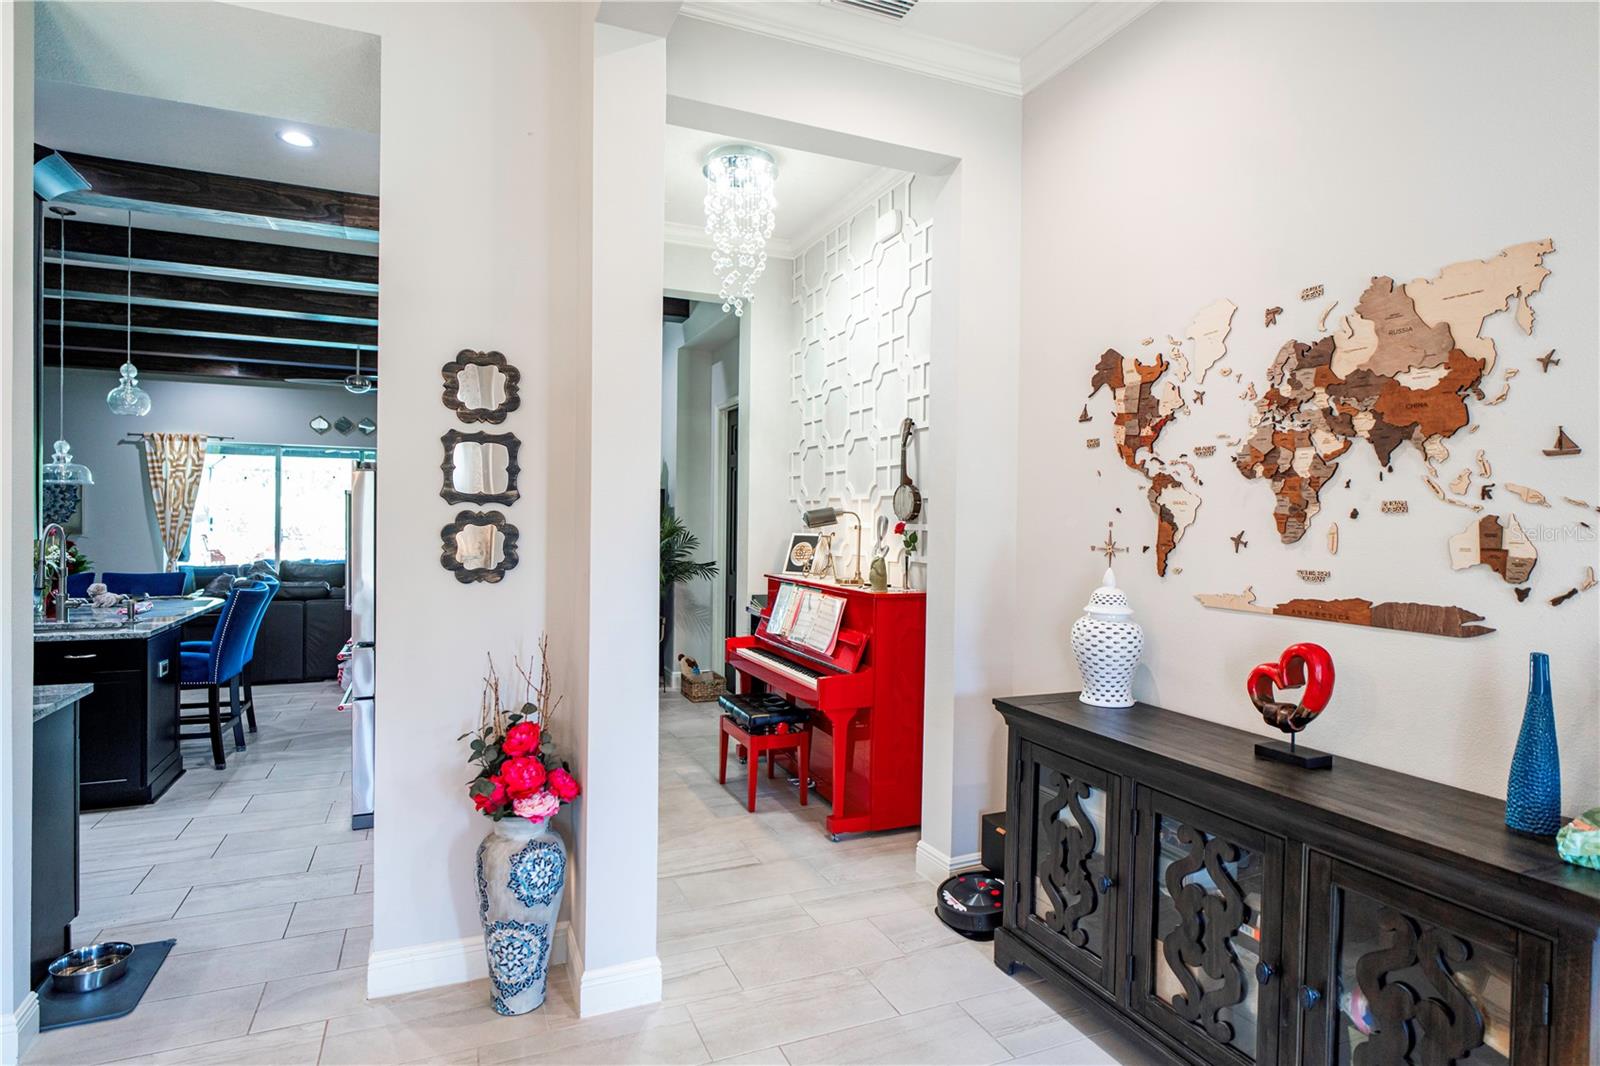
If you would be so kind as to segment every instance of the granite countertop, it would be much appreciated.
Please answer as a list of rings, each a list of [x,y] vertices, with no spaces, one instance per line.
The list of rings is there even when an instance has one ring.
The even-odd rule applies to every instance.
[[[89,683],[60,684],[33,686],[33,719],[35,723],[55,712],[74,703],[92,692],[94,685]]]
[[[139,615],[133,625],[122,625],[122,609],[115,608],[73,607],[71,614],[73,621],[112,621],[118,623],[114,628],[35,628],[34,639],[36,643],[134,639],[144,640],[181,625],[216,608],[223,600],[212,597],[157,599],[148,611]]]

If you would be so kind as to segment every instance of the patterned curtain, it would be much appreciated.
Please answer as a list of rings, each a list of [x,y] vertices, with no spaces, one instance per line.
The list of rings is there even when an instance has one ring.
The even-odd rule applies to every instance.
[[[147,433],[143,439],[148,479],[167,572],[175,570],[179,555],[187,539],[204,468],[207,435],[187,433]]]

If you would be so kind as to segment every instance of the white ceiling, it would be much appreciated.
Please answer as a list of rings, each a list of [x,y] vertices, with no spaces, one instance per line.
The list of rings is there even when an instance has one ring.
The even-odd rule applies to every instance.
[[[904,19],[897,20],[822,0],[688,0],[681,8],[684,16],[812,46],[1017,97],[1045,82],[1155,5],[1147,0],[1038,0],[1029,3],[1006,0],[920,0]]]
[[[776,225],[770,253],[785,257],[819,235],[816,229],[838,219],[840,211],[863,200],[898,176],[896,172],[867,164],[770,145],[761,145],[775,155],[779,169],[776,192],[778,202]],[[709,150],[738,139],[671,125],[666,128],[666,217],[669,239],[691,243],[703,243],[705,180],[700,169]]]

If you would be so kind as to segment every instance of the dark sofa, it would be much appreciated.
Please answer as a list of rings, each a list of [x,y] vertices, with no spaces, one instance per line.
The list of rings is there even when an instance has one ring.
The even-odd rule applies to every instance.
[[[252,684],[329,680],[337,676],[337,655],[349,637],[351,624],[345,604],[345,564],[341,561],[287,560],[276,567],[281,586],[268,608],[259,632],[250,671]],[[246,566],[186,566],[198,591],[222,574],[235,575],[250,568]],[[205,618],[184,626],[184,640],[208,640],[214,622]]]

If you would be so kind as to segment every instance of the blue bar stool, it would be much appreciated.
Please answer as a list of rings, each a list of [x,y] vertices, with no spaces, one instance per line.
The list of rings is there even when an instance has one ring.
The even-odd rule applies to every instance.
[[[210,642],[185,642],[180,648],[181,667],[180,684],[182,688],[207,688],[206,704],[180,704],[180,711],[206,707],[205,715],[180,715],[181,724],[205,723],[209,728],[203,733],[179,733],[182,739],[210,736],[216,769],[226,769],[221,732],[223,721],[220,710],[220,686],[228,683],[230,690],[230,713],[227,720],[232,723],[236,751],[245,750],[245,744],[240,705],[239,677],[248,662],[255,636],[278,584],[258,581],[248,584],[237,584],[228,593]]]

